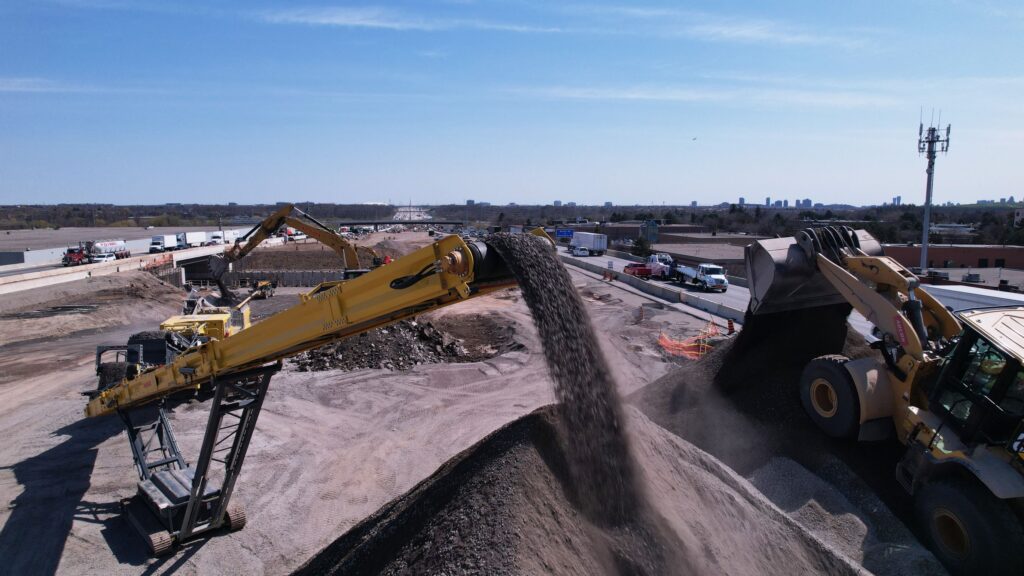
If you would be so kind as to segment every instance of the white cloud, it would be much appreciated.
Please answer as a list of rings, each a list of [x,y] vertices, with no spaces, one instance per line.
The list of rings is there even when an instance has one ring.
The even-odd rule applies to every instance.
[[[850,49],[862,47],[868,44],[866,31],[849,31],[829,33],[782,21],[746,18],[696,11],[670,8],[633,6],[573,5],[564,9],[571,14],[580,14],[601,20],[614,20],[616,33],[624,33],[687,37],[705,41],[785,45],[808,45],[833,46]]]
[[[282,24],[298,24],[318,26],[329,26],[349,28],[364,28],[400,31],[418,31],[475,30],[529,33],[554,33],[564,31],[556,27],[546,27],[486,20],[451,18],[428,18],[381,7],[333,7],[329,8],[306,8],[266,11],[259,13],[259,18],[266,22]]]
[[[869,92],[827,90],[798,88],[784,89],[765,87],[750,87],[744,88],[709,86],[635,86],[613,87],[545,86],[528,88],[511,88],[507,92],[523,96],[557,100],[628,101],[644,101],[690,103],[706,102],[745,105],[762,104],[792,106],[807,106],[848,109],[857,108],[886,108],[900,105],[900,100],[889,95]]]
[[[95,92],[100,91],[94,87],[71,85],[43,78],[27,77],[10,77],[6,78],[0,77],[0,93],[68,93]]]

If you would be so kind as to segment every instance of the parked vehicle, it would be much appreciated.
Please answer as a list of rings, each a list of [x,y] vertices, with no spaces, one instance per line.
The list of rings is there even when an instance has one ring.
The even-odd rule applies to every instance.
[[[574,232],[570,245],[570,252],[576,248],[584,248],[588,251],[588,255],[602,256],[607,250],[607,235],[595,233],[581,232]]]
[[[205,246],[207,242],[206,232],[200,231],[198,232],[182,232],[177,234],[177,249],[182,249]]]
[[[177,239],[176,235],[171,234],[169,235],[161,235],[153,236],[149,248],[149,253],[160,253],[166,251],[174,251],[177,247]]]
[[[696,267],[682,267],[678,269],[676,279],[681,283],[690,283],[698,287],[704,291],[719,290],[723,292],[727,291],[729,283],[726,277],[724,269],[720,266],[715,264],[701,264]]]
[[[630,263],[625,266],[623,271],[625,274],[638,277],[642,279],[651,279],[651,269],[646,263]]]

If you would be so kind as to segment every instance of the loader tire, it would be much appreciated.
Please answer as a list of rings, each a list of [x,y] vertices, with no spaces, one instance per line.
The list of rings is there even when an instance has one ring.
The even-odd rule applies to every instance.
[[[127,362],[109,362],[99,364],[97,390],[102,391],[115,384],[123,380],[126,376],[127,366]]]
[[[845,368],[848,358],[840,355],[826,355],[814,359],[805,368],[801,377],[800,386],[801,401],[806,412],[819,428],[829,436],[836,438],[856,438],[859,432],[860,414],[860,400],[852,378]]]
[[[915,495],[915,515],[929,548],[954,576],[970,574],[1024,574],[1024,529],[1007,502],[997,498],[977,481],[960,478],[942,478],[925,484]]]

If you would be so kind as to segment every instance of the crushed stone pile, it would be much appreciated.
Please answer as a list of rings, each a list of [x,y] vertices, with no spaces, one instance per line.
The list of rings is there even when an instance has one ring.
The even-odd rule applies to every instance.
[[[446,320],[436,323],[429,321],[404,320],[390,326],[374,329],[364,334],[300,354],[288,362],[298,371],[350,370],[367,369],[409,370],[418,364],[468,362],[480,361],[522,347],[514,338],[515,332],[512,323],[484,316],[468,317],[462,316],[458,321]]]
[[[806,532],[720,463],[653,424],[637,412],[624,410],[580,299],[569,276],[543,239],[520,235],[497,235],[487,238],[517,278],[540,335],[559,402],[505,426],[445,464],[437,473],[353,528],[301,568],[298,574],[529,574],[544,573],[577,574],[812,573],[855,574],[857,569]],[[633,438],[639,440],[634,451],[626,435],[628,419]]]
[[[765,492],[775,503],[807,523],[813,532],[827,542],[841,542],[860,529],[868,536],[843,549],[847,556],[881,575],[945,573],[936,559],[918,543],[885,503],[863,496],[871,491],[847,464],[829,455],[838,452],[858,466],[888,453],[884,449],[858,450],[856,443],[827,439],[807,417],[799,399],[799,379],[804,367],[813,358],[830,353],[859,358],[874,354],[863,338],[847,325],[848,304],[837,305],[759,316],[747,315],[741,331],[734,337],[721,342],[702,360],[688,362],[632,395],[628,400],[655,422],[715,456],[741,474],[756,480],[758,486],[772,487],[786,483],[786,492],[772,488]],[[828,482],[839,491],[826,496],[834,503],[845,497],[856,506],[828,508],[819,484]],[[772,459],[789,458],[808,471],[800,476]],[[891,468],[886,470],[879,484],[883,489],[896,490]],[[877,469],[880,465],[877,461],[865,465]],[[857,516],[853,519],[840,517],[847,513]],[[797,499],[808,506],[795,506]],[[850,529],[851,523],[864,526]]]
[[[763,574],[767,575],[818,574],[851,575],[860,571],[800,527],[720,462],[653,424],[633,409],[625,412],[637,445],[637,464],[645,473],[647,491],[658,495],[652,502],[664,515],[674,557],[671,563],[638,565],[621,543],[630,535],[594,520],[583,508],[579,486],[570,472],[571,433],[566,430],[564,407],[548,406],[510,423],[448,461],[437,472],[348,531],[294,572],[300,576],[343,575],[466,574],[510,575],[517,574],[609,575],[628,574]]]

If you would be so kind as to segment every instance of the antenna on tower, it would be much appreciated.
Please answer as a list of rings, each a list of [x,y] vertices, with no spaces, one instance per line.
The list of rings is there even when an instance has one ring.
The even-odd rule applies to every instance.
[[[951,126],[947,125],[944,138],[940,133],[940,129],[932,123],[926,133],[923,129],[923,122],[919,126],[919,135],[918,150],[920,154],[925,154],[928,160],[925,208],[923,226],[920,267],[923,275],[928,267],[927,255],[929,239],[930,217],[934,176],[935,159],[938,152],[946,153],[948,149]],[[934,120],[934,109],[931,116]],[[939,116],[941,123],[941,110]]]

